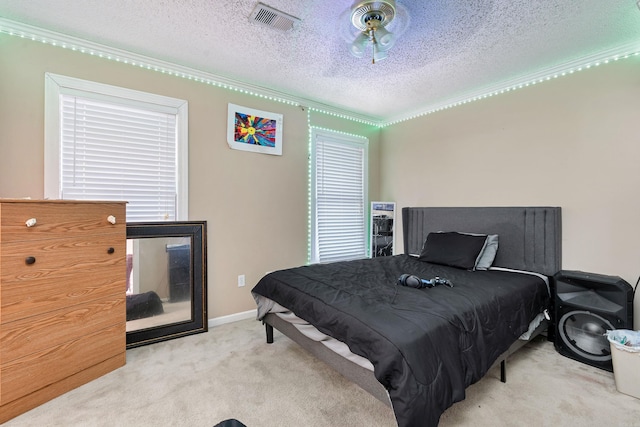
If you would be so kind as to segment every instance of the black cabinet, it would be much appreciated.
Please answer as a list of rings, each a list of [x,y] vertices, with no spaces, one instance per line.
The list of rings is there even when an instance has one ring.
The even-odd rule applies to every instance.
[[[169,298],[171,302],[183,301],[191,299],[191,252],[189,243],[182,245],[167,245],[166,249],[168,254]]]

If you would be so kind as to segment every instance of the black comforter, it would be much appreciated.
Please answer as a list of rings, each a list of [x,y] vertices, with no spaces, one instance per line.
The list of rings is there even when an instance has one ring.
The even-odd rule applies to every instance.
[[[301,267],[273,272],[262,278],[252,291],[286,307],[324,333],[346,343],[353,352],[370,360],[374,367],[375,376],[388,390],[399,427],[436,426],[443,412],[454,403],[464,399],[466,387],[482,378],[494,362],[527,329],[530,322],[546,305],[548,297],[547,288],[543,280],[535,276],[499,271],[468,271],[426,263],[405,255]],[[415,289],[396,285],[397,277],[403,273],[414,274],[427,279],[438,276],[451,280],[455,287],[438,286],[433,288]]]

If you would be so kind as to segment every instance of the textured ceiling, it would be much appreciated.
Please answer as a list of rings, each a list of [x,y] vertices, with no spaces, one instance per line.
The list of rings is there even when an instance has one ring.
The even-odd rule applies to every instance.
[[[388,28],[399,37],[386,60],[373,64],[367,57],[355,58],[349,52],[349,41],[356,35],[349,22],[350,0],[262,0],[265,4],[301,19],[295,29],[285,33],[250,22],[248,17],[258,2],[254,0],[28,0],[0,0],[0,17],[169,62],[383,120],[409,115],[475,93],[551,69],[561,69],[563,65],[624,47],[640,49],[640,10],[633,0],[397,0],[397,17]]]

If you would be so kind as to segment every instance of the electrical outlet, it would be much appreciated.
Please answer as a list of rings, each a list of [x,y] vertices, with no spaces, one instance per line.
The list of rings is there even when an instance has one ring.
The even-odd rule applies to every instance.
[[[238,287],[242,287],[245,286],[245,276],[243,273],[242,275],[238,275]]]

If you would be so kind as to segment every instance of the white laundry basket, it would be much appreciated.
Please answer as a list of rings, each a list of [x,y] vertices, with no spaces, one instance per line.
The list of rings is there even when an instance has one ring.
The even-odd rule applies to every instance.
[[[607,331],[607,336],[610,344],[616,388],[620,392],[634,397],[640,399],[640,331],[624,330],[619,330]]]

